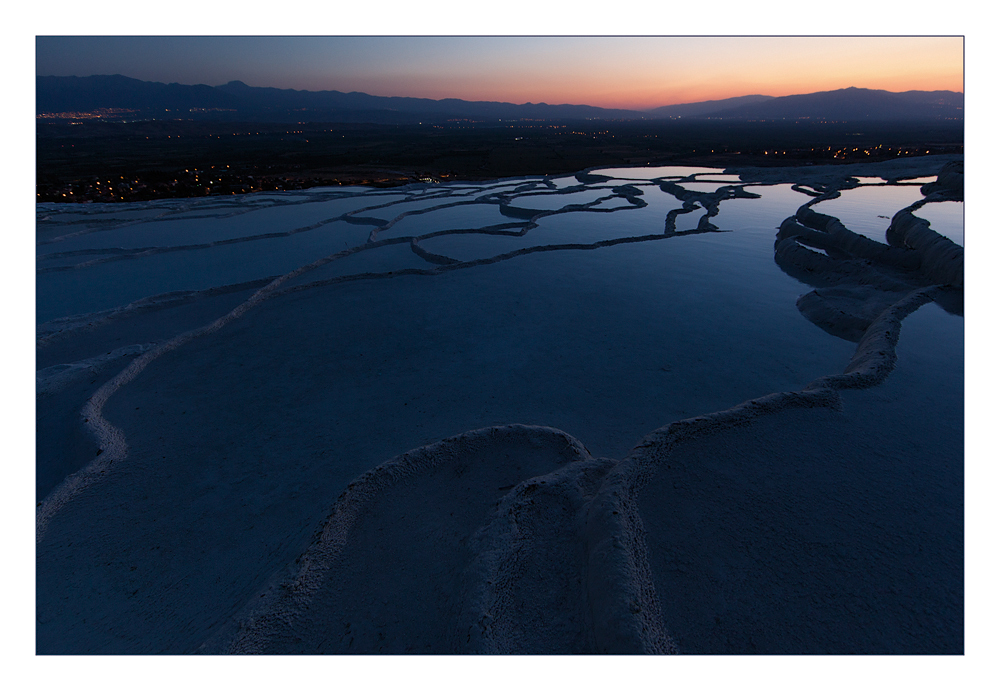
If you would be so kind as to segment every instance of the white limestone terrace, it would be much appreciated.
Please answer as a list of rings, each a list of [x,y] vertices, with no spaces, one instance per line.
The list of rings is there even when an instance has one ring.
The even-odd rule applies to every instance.
[[[921,210],[961,201],[960,158],[927,157],[865,166],[727,170],[669,167],[582,171],[575,180],[538,178],[372,190],[360,188],[90,207],[48,204],[38,206],[37,649],[39,653],[962,653],[962,248],[933,229]],[[885,190],[891,206],[882,242],[852,228],[849,198],[857,189]]]

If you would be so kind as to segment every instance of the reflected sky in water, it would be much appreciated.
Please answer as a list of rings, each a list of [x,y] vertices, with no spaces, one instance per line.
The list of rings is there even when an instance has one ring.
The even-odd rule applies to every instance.
[[[903,186],[883,185],[856,188],[842,191],[840,197],[823,201],[812,207],[817,212],[837,217],[849,230],[882,243],[886,242],[886,231],[894,214],[898,211],[923,198],[918,186]]]
[[[964,203],[956,201],[944,201],[942,202],[933,202],[926,204],[915,212],[915,216],[929,221],[932,229],[959,245],[964,246]]]

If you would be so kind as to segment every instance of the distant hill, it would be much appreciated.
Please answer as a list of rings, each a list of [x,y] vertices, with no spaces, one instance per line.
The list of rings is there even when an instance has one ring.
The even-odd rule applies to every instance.
[[[761,119],[775,120],[803,119],[853,121],[913,121],[918,120],[963,119],[964,94],[948,91],[910,91],[900,93],[851,87],[845,89],[807,94],[778,97],[755,103],[747,103],[710,112],[702,112],[703,116],[726,119],[742,120]]]
[[[492,118],[515,119],[519,118],[578,119],[597,118],[610,119],[643,117],[643,113],[636,111],[608,109],[584,105],[552,105],[544,103],[513,104],[509,103],[452,99],[437,100],[407,97],[380,97],[358,92],[321,91],[315,92],[265,87],[251,87],[240,81],[232,81],[216,89],[237,98],[248,107],[260,109],[281,108],[342,112],[369,112],[381,110],[402,114],[435,118]]]
[[[233,81],[217,87],[144,82],[119,75],[82,77],[36,77],[36,113],[84,112],[102,108],[128,108],[147,114],[168,110],[190,111],[184,116],[202,119],[230,119],[290,121],[383,122],[411,123],[425,120],[432,122],[466,118],[483,120],[531,118],[569,120],[596,119],[633,119],[646,117],[644,112],[608,109],[584,105],[517,104],[449,99],[438,100],[404,97],[380,97],[358,92],[320,91],[316,92],[264,87],[251,87],[240,81]]]
[[[103,108],[130,109],[143,118],[182,117],[188,119],[227,121],[409,123],[468,119],[480,121],[534,119],[566,121],[592,119],[651,120],[669,118],[747,120],[775,120],[802,119],[856,121],[905,121],[959,119],[963,117],[964,94],[947,91],[897,93],[857,88],[782,97],[752,95],[720,100],[667,106],[645,111],[608,109],[585,105],[533,103],[517,104],[499,102],[374,96],[360,92],[316,91],[253,87],[236,80],[220,86],[168,84],[141,81],[120,75],[80,77],[36,77],[36,113],[88,112]]]
[[[235,108],[241,105],[237,99],[219,89],[204,85],[167,84],[143,81],[119,75],[84,77],[36,77],[36,113],[46,113],[79,111],[84,112],[102,108],[121,108],[142,110],[187,109],[199,107],[204,108]]]
[[[655,108],[647,112],[655,117],[694,117],[703,116],[738,107],[773,100],[774,97],[762,95],[748,95],[732,98],[666,106]]]

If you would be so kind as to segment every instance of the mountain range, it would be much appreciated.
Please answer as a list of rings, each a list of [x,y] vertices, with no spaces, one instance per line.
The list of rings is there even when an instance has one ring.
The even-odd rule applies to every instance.
[[[110,109],[129,110],[135,119],[174,118],[233,121],[398,123],[437,122],[466,119],[480,121],[533,119],[550,120],[640,120],[679,119],[744,121],[761,120],[822,120],[879,122],[963,119],[964,94],[950,91],[922,91],[892,92],[851,87],[846,89],[780,97],[749,95],[726,99],[660,107],[645,111],[602,108],[584,105],[533,103],[517,104],[498,102],[375,96],[359,92],[311,91],[249,86],[237,80],[218,86],[152,83],[116,74],[84,77],[37,76],[36,81],[36,112],[39,116]]]

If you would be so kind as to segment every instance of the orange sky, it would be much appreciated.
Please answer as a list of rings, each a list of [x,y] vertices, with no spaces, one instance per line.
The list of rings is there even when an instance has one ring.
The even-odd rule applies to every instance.
[[[758,93],[777,96],[845,88],[851,86],[895,91],[940,89],[963,91],[963,43],[961,38],[674,38],[588,38],[526,39],[516,48],[516,57],[506,57],[506,71],[489,67],[500,47],[483,46],[481,52],[469,49],[456,66],[424,70],[414,67],[403,80],[390,75],[374,78],[385,95],[421,95],[432,98],[452,97],[520,102],[581,103],[609,107],[644,108]],[[462,52],[457,45],[452,55]]]
[[[121,74],[143,80],[218,85],[237,78],[251,85],[314,90],[361,91],[375,95],[523,102],[573,103],[637,109],[754,94],[777,96],[854,87],[900,91],[915,89],[963,91],[963,39],[959,37],[271,37],[89,37],[40,38],[36,45],[36,73],[64,75]]]

